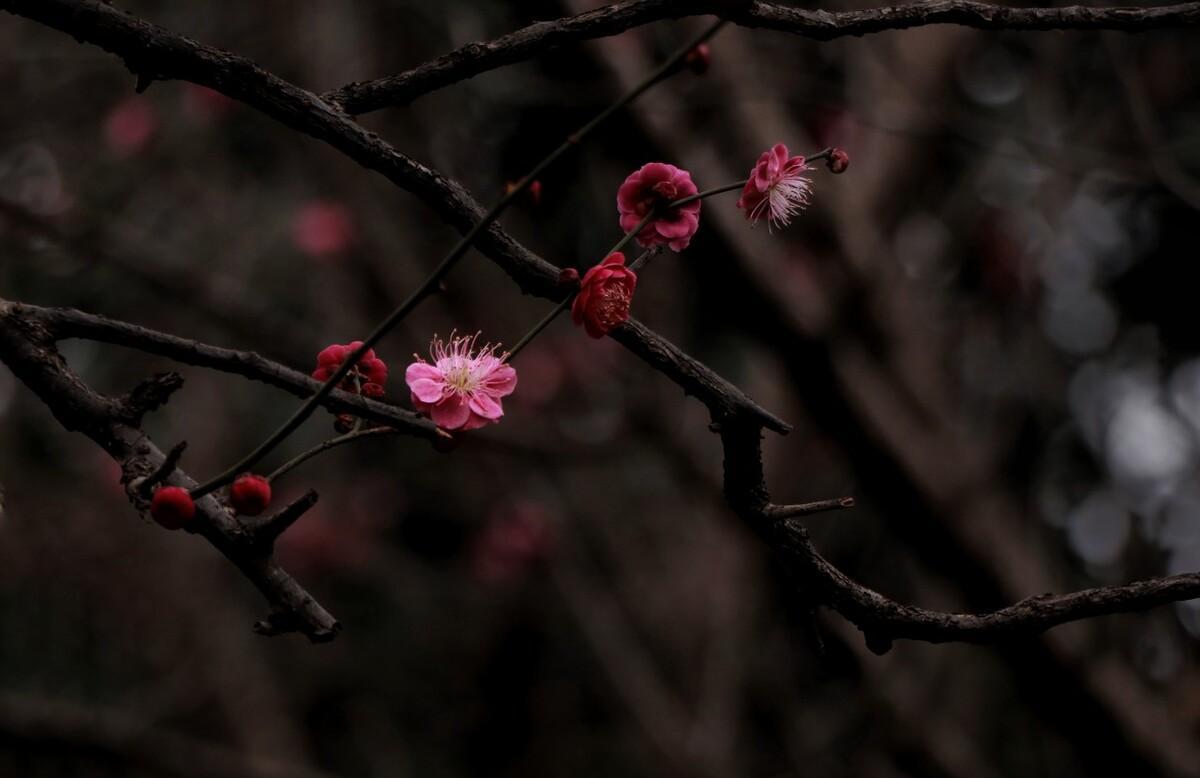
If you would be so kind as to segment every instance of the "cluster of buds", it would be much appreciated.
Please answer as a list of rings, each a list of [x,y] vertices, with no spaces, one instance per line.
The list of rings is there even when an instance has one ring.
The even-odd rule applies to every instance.
[[[193,521],[196,511],[195,501],[188,490],[178,486],[160,486],[155,490],[151,499],[150,513],[153,520],[165,529],[176,530],[184,528]],[[261,475],[247,473],[237,477],[229,488],[228,500],[235,513],[250,516],[258,516],[270,505],[272,491],[269,481]]]
[[[378,398],[384,396],[384,387],[388,374],[387,364],[377,357],[373,349],[368,349],[339,383],[338,388],[372,398]],[[344,345],[332,344],[318,353],[317,367],[312,374],[313,379],[324,382],[333,376],[341,367],[348,357],[363,345],[363,341],[355,341]]]

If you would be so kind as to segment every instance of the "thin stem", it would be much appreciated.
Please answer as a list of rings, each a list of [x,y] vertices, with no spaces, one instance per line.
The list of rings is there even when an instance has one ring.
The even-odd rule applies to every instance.
[[[744,187],[749,179],[746,179],[723,186],[703,191],[697,193],[675,201],[669,204],[668,209],[677,207],[712,196],[730,191],[736,190]]]
[[[340,436],[329,439],[295,457],[282,465],[267,477],[268,482],[272,482],[309,459],[328,450],[365,437],[397,432],[391,427],[375,427],[366,429],[358,429]]]
[[[678,70],[678,66],[692,49],[715,35],[725,24],[723,20],[715,23],[679,49],[636,87],[571,135],[521,179],[468,231],[442,260],[426,280],[363,340],[362,345],[346,358],[337,371],[282,425],[255,449],[228,469],[192,490],[192,497],[202,496],[231,481],[238,474],[248,470],[260,461],[302,424],[355,366],[365,352],[376,344],[425,298],[431,294],[456,263],[464,256],[477,236],[491,225],[516,197],[520,195],[538,175],[586,137],[614,113],[627,105],[653,86]]]

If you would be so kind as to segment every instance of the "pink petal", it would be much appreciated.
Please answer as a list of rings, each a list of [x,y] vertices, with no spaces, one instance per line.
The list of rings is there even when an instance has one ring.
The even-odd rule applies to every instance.
[[[502,397],[511,394],[517,386],[517,371],[511,366],[504,364],[495,369],[483,382],[486,392],[494,397]]]
[[[627,233],[635,228],[643,218],[644,214],[640,215],[636,213],[631,212],[625,213],[620,216],[619,224],[622,231]]]
[[[466,422],[462,425],[461,429],[465,431],[481,428],[494,421],[478,415],[474,413],[470,413]]]
[[[425,378],[409,381],[408,385],[414,397],[423,402],[428,403],[437,403],[442,399],[446,388],[444,381]]]
[[[673,239],[681,238],[689,235],[695,231],[695,223],[689,224],[686,219],[681,219],[675,222],[670,222],[662,220],[655,222],[655,227],[658,234],[666,238]]]
[[[498,419],[503,415],[502,405],[486,393],[482,392],[475,392],[469,402],[469,407],[472,413],[491,420]]]
[[[443,374],[436,366],[423,362],[414,362],[407,366],[405,376],[406,383],[411,386],[412,382],[419,379],[427,379],[439,381],[445,380]]]
[[[674,166],[666,163],[656,162],[652,162],[644,165],[638,172],[643,185],[648,188],[659,182],[672,180],[678,171]]]
[[[466,423],[470,415],[467,399],[457,393],[452,393],[430,408],[430,415],[435,424],[447,430],[458,429]]]

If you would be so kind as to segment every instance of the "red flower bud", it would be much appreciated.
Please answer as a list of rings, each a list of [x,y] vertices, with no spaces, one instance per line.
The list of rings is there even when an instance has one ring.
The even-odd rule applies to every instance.
[[[578,284],[580,277],[578,271],[574,268],[568,267],[561,270],[558,277],[558,286],[574,286]]]
[[[684,60],[685,65],[698,75],[703,74],[708,70],[711,63],[711,53],[710,46],[706,43],[700,43],[689,51]]]
[[[347,434],[353,430],[355,423],[355,417],[349,414],[340,414],[335,418],[334,427],[337,432],[341,434]]]
[[[377,383],[369,382],[362,385],[362,395],[366,397],[375,399],[383,397],[385,393],[384,387]]]
[[[835,174],[841,174],[847,170],[849,163],[849,157],[846,151],[839,148],[835,148],[830,153],[826,162],[828,170]]]
[[[572,303],[571,316],[576,325],[582,324],[590,337],[600,338],[627,320],[637,280],[636,274],[625,266],[625,256],[620,252],[614,252],[599,264],[587,271],[580,284],[580,290]]]
[[[154,520],[163,527],[170,530],[180,529],[184,526],[193,518],[195,511],[195,504],[187,490],[176,486],[165,486],[156,490],[153,496],[151,506],[151,515]]]
[[[229,494],[230,502],[236,513],[251,516],[256,516],[263,512],[269,504],[271,499],[271,488],[269,483],[264,477],[253,474],[244,474],[237,477],[231,486]]]
[[[542,185],[540,180],[534,180],[529,184],[528,189],[529,198],[534,206],[540,205],[542,193]]]

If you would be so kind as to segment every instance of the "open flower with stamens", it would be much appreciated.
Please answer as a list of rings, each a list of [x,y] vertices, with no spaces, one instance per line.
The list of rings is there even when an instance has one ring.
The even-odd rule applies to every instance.
[[[589,269],[580,281],[580,289],[571,306],[571,315],[575,325],[583,325],[588,336],[599,339],[628,319],[632,298],[637,282],[636,273],[625,266],[625,255],[620,252],[614,252],[597,265]]]
[[[742,191],[737,206],[745,211],[746,218],[754,224],[766,217],[769,227],[785,227],[808,203],[812,182],[801,173],[813,169],[806,165],[804,156],[788,156],[788,148],[781,142],[761,155]]]
[[[452,332],[448,341],[443,341],[435,335],[430,346],[431,364],[418,357],[406,369],[406,382],[410,389],[413,405],[420,411],[427,414],[440,428],[471,430],[499,421],[503,414],[501,399],[513,392],[517,383],[517,372],[505,362],[507,352],[496,355],[497,345],[487,344],[475,351],[477,335],[456,337]]]

